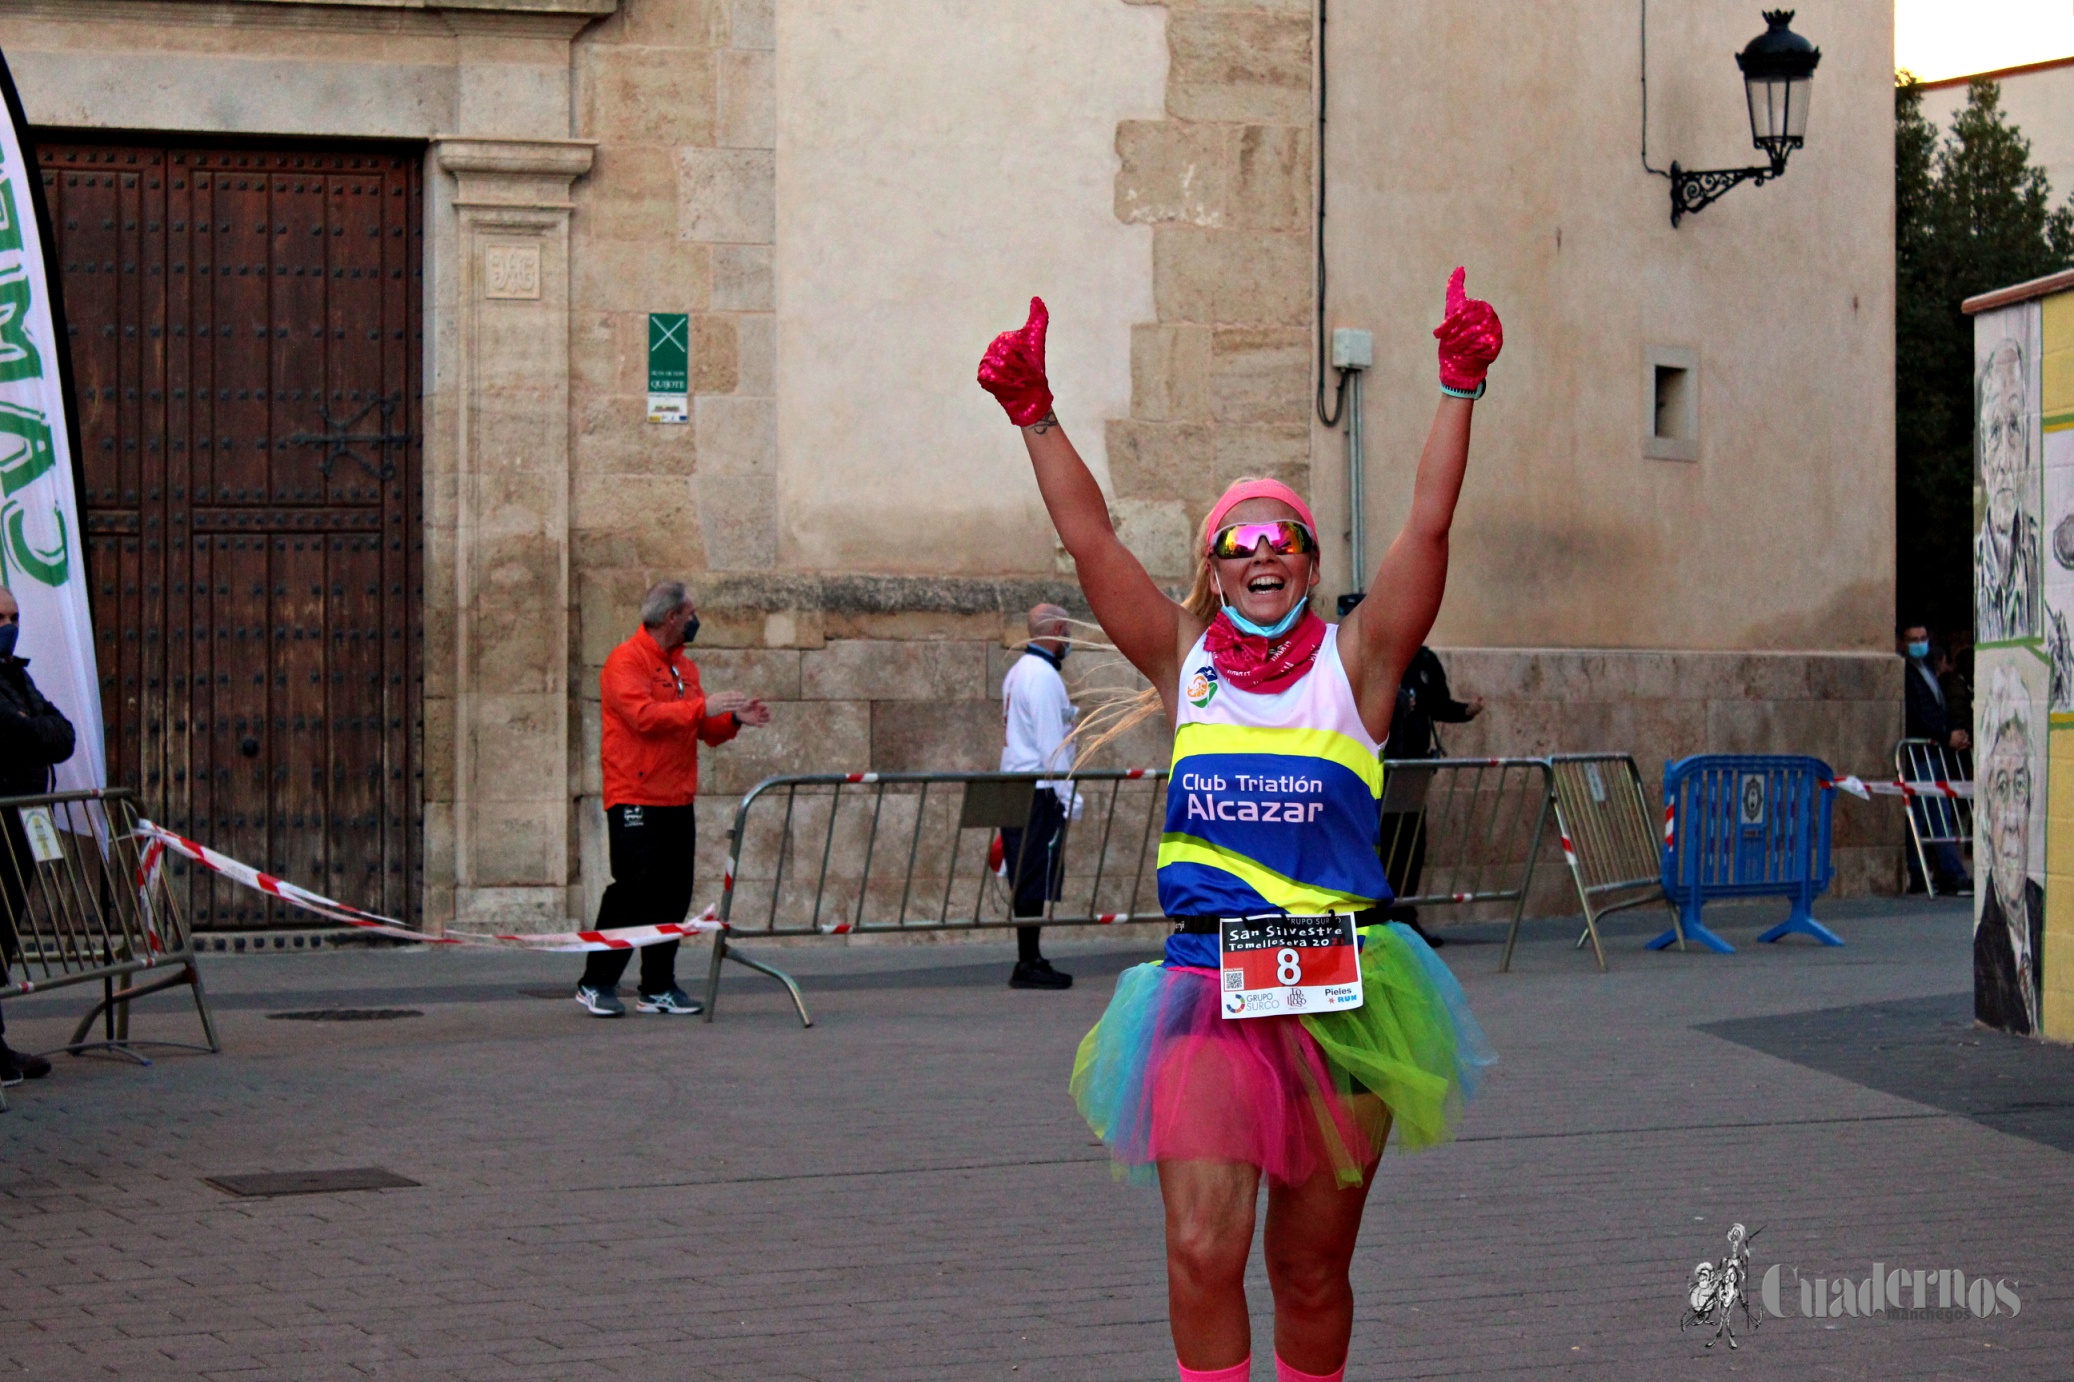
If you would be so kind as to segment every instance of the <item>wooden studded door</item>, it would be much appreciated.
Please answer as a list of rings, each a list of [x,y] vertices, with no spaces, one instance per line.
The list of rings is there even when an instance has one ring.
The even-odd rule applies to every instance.
[[[137,786],[152,816],[239,859],[365,909],[416,920],[422,891],[420,391],[423,209],[419,152],[368,148],[229,148],[52,138],[38,146],[63,280],[85,473],[83,502],[111,782]],[[316,918],[184,867],[174,877],[194,925],[215,930],[310,925]]]

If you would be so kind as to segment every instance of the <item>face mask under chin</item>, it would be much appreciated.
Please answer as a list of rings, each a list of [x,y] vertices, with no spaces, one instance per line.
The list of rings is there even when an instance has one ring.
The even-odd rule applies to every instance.
[[[1228,603],[1222,604],[1223,612],[1233,625],[1243,633],[1255,636],[1271,638],[1284,634],[1300,619],[1307,605],[1307,596],[1300,598],[1282,618],[1271,625],[1257,624],[1246,617],[1234,606]]]

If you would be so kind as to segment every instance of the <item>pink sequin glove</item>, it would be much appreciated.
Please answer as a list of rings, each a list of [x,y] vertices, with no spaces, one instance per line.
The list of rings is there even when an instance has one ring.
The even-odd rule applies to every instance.
[[[998,400],[1015,426],[1026,427],[1041,421],[1053,410],[1053,399],[1045,374],[1045,338],[1050,316],[1041,298],[1032,297],[1028,320],[1022,328],[998,335],[982,357],[977,376],[979,384]]]
[[[1448,280],[1445,318],[1432,334],[1438,339],[1439,376],[1442,387],[1451,394],[1468,397],[1481,396],[1487,370],[1503,349],[1503,327],[1490,303],[1468,297],[1465,290],[1466,269],[1458,266]]]

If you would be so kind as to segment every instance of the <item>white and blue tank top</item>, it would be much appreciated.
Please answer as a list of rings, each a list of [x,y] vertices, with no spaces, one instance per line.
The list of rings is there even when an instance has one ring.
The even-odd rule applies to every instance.
[[[1315,661],[1303,678],[1278,693],[1247,692],[1221,680],[1201,637],[1183,661],[1165,824],[1158,856],[1158,890],[1162,911],[1172,917],[1233,917],[1276,912],[1310,915],[1358,910],[1386,903],[1391,895],[1380,857],[1381,745],[1366,732],[1337,648],[1337,625],[1328,625]],[[1169,962],[1215,966],[1216,937],[1177,934],[1168,943]]]

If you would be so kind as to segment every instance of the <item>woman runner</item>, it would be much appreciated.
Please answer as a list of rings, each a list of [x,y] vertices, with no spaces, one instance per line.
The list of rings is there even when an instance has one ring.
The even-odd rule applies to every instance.
[[[1354,1306],[1348,1272],[1368,1189],[1392,1127],[1404,1149],[1441,1143],[1491,1055],[1450,972],[1409,928],[1380,918],[1391,896],[1379,855],[1380,757],[1402,672],[1434,624],[1446,580],[1449,530],[1465,472],[1473,406],[1503,339],[1491,305],[1467,297],[1456,268],[1438,336],[1442,397],[1420,460],[1409,518],[1377,568],[1367,599],[1335,628],[1308,606],[1321,558],[1314,517],[1298,493],[1275,480],[1236,481],[1209,511],[1187,600],[1168,599],[1114,534],[1103,493],[1059,425],[1043,370],[1047,309],[1035,298],[1025,327],[995,339],[978,375],[1021,429],[1046,506],[1103,631],[1150,682],[1176,734],[1158,871],[1161,908],[1176,924],[1163,961],[1125,971],[1104,1017],[1082,1042],[1070,1086],[1082,1113],[1132,1179],[1157,1179],[1165,1206],[1171,1328],[1182,1382],[1245,1382],[1252,1341],[1243,1281],[1262,1178],[1269,1184],[1264,1254],[1275,1306],[1276,1377],[1282,1382],[1323,1382],[1344,1376]],[[1354,1010],[1227,1020],[1220,1011],[1218,919],[1357,913],[1365,1002]]]

